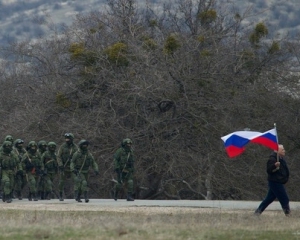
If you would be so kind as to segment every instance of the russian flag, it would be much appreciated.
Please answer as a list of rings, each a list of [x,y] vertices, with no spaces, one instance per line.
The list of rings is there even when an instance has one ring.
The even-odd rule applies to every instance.
[[[245,151],[245,145],[246,145],[250,142],[251,142],[263,145],[276,151],[278,150],[277,133],[276,129],[275,128],[270,130],[263,133],[259,132],[249,131],[237,131],[222,137],[221,138],[224,142],[225,148],[227,153],[230,158],[235,157],[239,155]]]

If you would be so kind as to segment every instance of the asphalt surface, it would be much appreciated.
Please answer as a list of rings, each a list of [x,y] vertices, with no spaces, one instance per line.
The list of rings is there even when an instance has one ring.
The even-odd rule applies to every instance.
[[[171,207],[194,208],[208,208],[232,210],[255,210],[261,202],[257,201],[238,201],[204,200],[137,200],[129,202],[124,199],[118,199],[116,202],[112,199],[92,199],[87,203],[84,202],[80,203],[77,202],[73,199],[65,199],[64,201],[60,201],[57,199],[48,200],[30,201],[27,199],[20,200],[14,199],[12,203],[6,203],[0,202],[0,206],[5,206],[4,205],[13,207],[13,205],[24,206],[25,209],[27,205],[49,205],[53,206],[57,204],[58,205],[65,205],[67,208],[67,205],[81,204],[87,206],[94,206],[106,208],[109,207],[115,208],[122,207]],[[276,201],[267,207],[268,210],[281,210],[280,203]],[[300,202],[290,202],[291,210],[300,210]]]

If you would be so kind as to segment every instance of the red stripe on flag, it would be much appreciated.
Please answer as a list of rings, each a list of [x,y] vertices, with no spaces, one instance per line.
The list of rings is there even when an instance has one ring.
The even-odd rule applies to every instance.
[[[264,137],[260,137],[250,140],[251,142],[263,145],[276,151],[278,150],[278,145],[277,143],[273,141],[268,138]]]
[[[227,151],[228,156],[232,158],[237,156],[244,152],[245,151],[245,147],[239,148],[232,145],[226,148],[226,153]]]

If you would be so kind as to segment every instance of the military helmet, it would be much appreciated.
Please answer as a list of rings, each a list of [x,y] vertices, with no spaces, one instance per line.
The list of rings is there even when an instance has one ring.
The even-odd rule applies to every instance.
[[[5,141],[9,141],[13,143],[14,141],[12,136],[11,135],[7,135],[5,138]]]
[[[14,146],[17,146],[18,144],[22,144],[25,142],[21,139],[16,139],[14,142]]]
[[[88,141],[84,139],[80,140],[78,144],[80,148],[82,145],[89,145],[89,141]]]
[[[127,138],[123,139],[123,140],[121,145],[124,146],[127,144],[132,144],[132,140],[130,138]]]
[[[48,148],[50,146],[55,146],[56,147],[57,146],[55,142],[49,142],[48,144]]]
[[[37,146],[37,143],[35,141],[31,141],[28,143],[28,147]]]
[[[47,146],[47,142],[44,140],[40,140],[38,143],[38,147],[45,146]]]
[[[13,143],[10,141],[4,141],[2,145],[3,152],[8,153],[10,153],[12,151],[12,147]]]
[[[48,145],[48,150],[51,151],[55,151],[56,150],[56,146],[57,146],[55,142],[49,142]]]
[[[4,141],[2,145],[3,149],[4,148],[10,147],[11,149],[12,145],[12,142],[10,141]]]
[[[31,147],[35,147],[37,150],[37,143],[34,141],[30,141],[27,146],[26,149],[27,151],[31,149]]]
[[[74,135],[71,133],[66,133],[65,132],[64,137],[70,139],[74,139]]]

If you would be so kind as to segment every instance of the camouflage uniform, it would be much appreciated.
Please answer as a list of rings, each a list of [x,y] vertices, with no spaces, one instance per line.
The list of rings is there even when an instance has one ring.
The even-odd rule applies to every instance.
[[[14,188],[16,192],[16,194],[19,200],[22,200],[22,191],[26,185],[26,181],[25,172],[23,171],[19,171],[16,173],[15,182],[15,186]],[[21,163],[22,158],[26,152],[25,148],[23,146],[24,141],[21,139],[16,139],[14,142],[13,152],[18,156],[19,163]]]
[[[2,174],[1,180],[3,188],[3,194],[2,199],[8,203],[12,203],[12,193],[14,185],[15,175],[17,171],[21,171],[22,169],[18,160],[18,157],[12,152],[13,144],[9,141],[5,141],[2,145],[2,149],[0,152],[0,163]]]
[[[73,155],[70,166],[71,171],[74,173],[74,186],[75,200],[79,202],[82,202],[80,198],[81,193],[83,193],[84,194],[85,202],[89,202],[88,195],[87,197],[88,189],[88,172],[90,167],[94,169],[96,175],[100,174],[99,173],[98,166],[94,159],[93,155],[89,152],[88,148],[89,142],[85,140],[81,140],[78,145],[79,145],[79,150]]]
[[[64,201],[63,197],[64,187],[66,179],[71,179],[72,175],[72,173],[70,169],[70,165],[71,161],[73,155],[78,149],[77,145],[73,143],[74,137],[75,136],[71,133],[67,133],[63,136],[65,136],[65,140],[66,142],[61,145],[58,151],[57,157],[57,161],[59,169],[59,195],[60,201]]]
[[[133,152],[131,148],[132,142],[129,138],[127,138],[122,141],[121,147],[115,152],[114,157],[114,169],[117,174],[117,181],[118,181],[115,186],[114,197],[114,198],[116,202],[118,197],[118,193],[123,187],[127,188],[127,201],[134,201],[132,194],[133,192],[133,185],[134,163],[134,159]]]
[[[42,200],[46,199],[45,198],[44,195],[44,191],[43,191],[45,187],[45,183],[44,178],[45,177],[41,178],[38,184],[37,188],[38,198]],[[42,157],[43,153],[47,151],[47,142],[44,140],[40,140],[37,145],[38,145],[38,151]]]
[[[38,150],[41,156],[42,154],[43,156],[43,153],[47,151],[47,142],[44,140],[40,140],[38,143]]]
[[[34,201],[38,201],[37,192],[37,187],[41,177],[44,175],[44,165],[41,159],[41,155],[40,154],[37,150],[38,147],[35,141],[30,141],[26,149],[27,153],[23,156],[22,161],[22,168],[25,170],[26,174],[26,178],[28,183],[29,189],[29,198],[28,196],[29,201],[32,201],[32,197]]]
[[[4,141],[11,141],[9,142],[13,143],[13,137],[11,135],[7,135],[4,139]],[[0,181],[0,196],[2,196],[2,185]],[[0,153],[2,150],[2,145],[0,145]]]
[[[48,200],[50,200],[50,193],[54,192],[53,191],[53,182],[58,170],[57,157],[55,152],[56,148],[56,143],[54,142],[49,142],[48,145],[48,150],[42,154],[42,161],[44,165],[44,171],[46,175],[44,176],[43,177],[43,182],[46,184],[43,184],[44,188],[43,190],[45,194],[44,193],[44,198]]]

